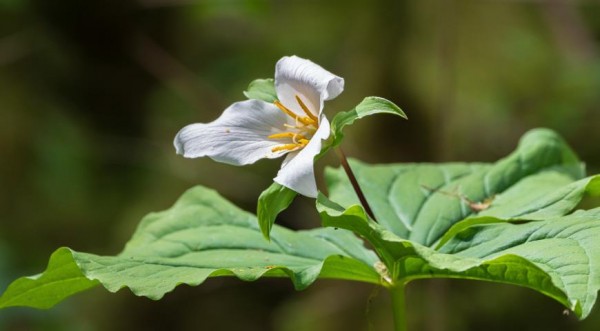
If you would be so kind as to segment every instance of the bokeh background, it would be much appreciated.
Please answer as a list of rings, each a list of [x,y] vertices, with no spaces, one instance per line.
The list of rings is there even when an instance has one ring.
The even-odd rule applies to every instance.
[[[122,248],[145,213],[168,208],[185,189],[198,184],[212,187],[246,210],[254,211],[258,194],[269,185],[280,161],[263,161],[241,169],[204,159],[188,160],[175,155],[171,142],[176,132],[187,123],[212,121],[228,105],[243,98],[242,92],[252,79],[273,77],[274,63],[282,56],[294,54],[311,59],[346,79],[346,92],[325,107],[328,114],[351,108],[365,96],[376,95],[390,99],[403,108],[411,120],[382,116],[366,119],[349,128],[343,147],[348,155],[370,162],[494,161],[513,150],[521,134],[534,127],[549,127],[561,133],[587,163],[590,172],[600,172],[600,5],[597,1],[517,0],[234,1],[230,0],[0,0],[0,288],[14,278],[43,271],[50,253],[60,245],[98,254],[115,254]],[[369,285],[323,280],[303,292],[295,292],[287,280],[263,280],[250,284],[233,279],[214,279],[197,288],[182,286],[158,302],[133,296],[127,289],[111,295],[99,288],[67,300],[51,310],[10,309],[0,312],[0,330],[379,330],[391,329],[390,299]],[[558,304],[532,290],[489,283],[441,280],[413,282],[408,289],[409,326],[414,330],[599,330],[600,309],[596,308],[588,319],[579,323]],[[320,225],[311,200],[301,197],[281,216],[280,223],[293,228],[310,228]],[[319,162],[318,169],[338,163],[330,155]]]

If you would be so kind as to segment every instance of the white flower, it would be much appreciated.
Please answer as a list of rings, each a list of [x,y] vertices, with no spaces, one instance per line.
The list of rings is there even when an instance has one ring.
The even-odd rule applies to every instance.
[[[207,124],[199,123],[186,126],[176,136],[174,142],[177,153],[189,158],[207,156],[217,161],[235,165],[244,165],[253,163],[262,158],[275,158],[287,154],[274,181],[305,196],[316,197],[317,191],[313,165],[315,156],[321,151],[322,141],[330,136],[330,124],[322,112],[324,101],[335,98],[343,91],[344,80],[310,61],[295,56],[281,58],[277,63],[275,70],[275,88],[278,99],[273,104],[259,100],[248,100],[235,103],[228,107],[218,119]]]

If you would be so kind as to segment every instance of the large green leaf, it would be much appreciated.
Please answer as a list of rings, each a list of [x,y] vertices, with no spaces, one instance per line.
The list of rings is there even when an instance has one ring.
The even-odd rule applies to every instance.
[[[594,303],[600,286],[600,228],[600,208],[570,214],[587,194],[600,195],[600,176],[584,177],[583,168],[578,159],[562,139],[550,130],[538,129],[530,132],[524,136],[515,152],[493,164],[438,164],[368,165],[354,161],[352,166],[379,223],[375,223],[368,218],[341,170],[327,170],[327,179],[330,186],[330,200],[323,195],[319,196],[317,203],[324,225],[352,230],[371,243],[388,269],[387,279],[392,285],[420,278],[443,277],[483,280],[513,284],[528,287],[554,298],[572,310],[580,317],[587,317]]]
[[[469,164],[461,163],[427,164],[369,165],[353,160],[351,165],[373,211],[380,224],[399,236],[431,247],[456,223],[476,214],[507,219],[542,219],[549,216],[562,215],[574,208],[586,191],[585,184],[576,189],[567,185],[583,177],[583,168],[575,155],[562,139],[550,130],[538,129],[530,132],[524,136],[515,152],[493,164]],[[350,184],[341,169],[327,169],[326,176],[330,190],[330,198],[347,207],[358,202]]]
[[[596,300],[598,291],[600,287],[600,241],[600,207],[585,211],[581,210],[569,215],[551,218],[543,222],[533,222],[521,224],[500,223],[474,226],[464,230],[455,236],[441,248],[440,252],[476,259],[491,259],[506,255],[516,255],[524,258],[533,263],[550,276],[553,283],[562,290],[573,304],[580,305],[583,311],[577,314],[583,317],[587,316]]]
[[[552,171],[529,177],[521,181],[500,195],[489,208],[454,224],[444,235],[438,243],[439,248],[463,229],[480,224],[487,224],[510,221],[519,221],[526,220],[531,221],[544,220],[569,213],[581,200],[586,193],[591,196],[600,195],[600,176],[594,176],[571,182],[571,178]]]
[[[43,274],[33,277],[25,277],[14,281],[0,298],[0,307],[27,306],[38,308],[49,308],[69,296],[100,284],[113,293],[126,286],[135,294],[157,300],[180,284],[198,285],[208,277],[223,276],[235,276],[243,280],[252,281],[262,277],[289,277],[297,289],[303,289],[319,278],[334,278],[376,283],[380,283],[380,275],[375,271],[376,256],[364,247],[362,241],[346,230],[322,229],[295,232],[276,226],[272,230],[270,243],[264,239],[254,216],[237,208],[213,191],[199,186],[186,192],[172,208],[163,212],[151,214],[144,218],[136,232],[123,251],[118,256],[101,256],[73,251],[67,248],[61,248],[52,255],[47,269]]]
[[[531,288],[557,300],[583,318],[589,314],[600,290],[600,244],[597,239],[600,235],[600,208],[524,224],[501,223],[476,225],[459,233],[438,250],[399,237],[380,225],[369,220],[361,206],[355,205],[345,209],[320,194],[317,203],[324,225],[352,230],[371,242],[387,266],[388,273],[383,277],[392,285],[422,278],[457,278],[490,281],[512,284]]]

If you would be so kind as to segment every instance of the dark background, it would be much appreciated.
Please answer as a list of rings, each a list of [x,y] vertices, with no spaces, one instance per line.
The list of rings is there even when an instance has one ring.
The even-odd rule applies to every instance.
[[[346,79],[346,91],[325,107],[329,117],[358,103],[364,96],[375,95],[390,99],[403,108],[410,121],[383,115],[363,120],[348,129],[344,147],[347,155],[371,162],[494,161],[513,150],[521,134],[534,127],[550,127],[564,136],[588,165],[589,173],[600,172],[600,48],[600,5],[597,1],[523,0],[299,1],[167,0],[0,0],[0,288],[18,276],[41,273],[51,252],[62,245],[97,254],[117,254],[145,213],[168,208],[185,189],[198,184],[212,187],[244,209],[254,211],[259,192],[268,187],[281,162],[265,160],[241,169],[204,159],[188,160],[175,155],[171,139],[187,123],[212,121],[231,103],[243,99],[242,91],[252,79],[273,77],[274,63],[282,56],[294,54],[310,59]],[[303,292],[295,292],[288,280],[266,280],[248,284],[234,279],[214,279],[196,288],[181,286],[158,302],[133,296],[127,289],[111,295],[99,288],[67,300],[51,310],[11,309],[0,311],[0,330],[348,330],[391,329],[390,299],[369,285],[323,280]],[[412,282],[408,289],[408,311],[410,330],[599,330],[600,312],[597,308],[586,321],[578,322],[554,301],[528,289],[489,283],[442,280]],[[310,228],[320,225],[311,199],[300,198],[283,214],[282,223],[293,228]],[[334,157],[327,155],[317,166],[338,165]]]

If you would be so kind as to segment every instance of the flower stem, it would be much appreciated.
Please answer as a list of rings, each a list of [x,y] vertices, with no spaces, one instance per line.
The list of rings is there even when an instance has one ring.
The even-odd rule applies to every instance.
[[[400,283],[390,288],[392,299],[392,303],[394,326],[394,331],[407,331],[406,315],[405,298],[405,283]]]
[[[360,187],[356,178],[352,170],[342,149],[338,146],[335,150],[340,160],[340,162],[346,173],[358,197],[360,202],[368,215],[374,220],[376,220],[374,215],[367,201],[363,192]]]

